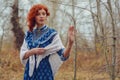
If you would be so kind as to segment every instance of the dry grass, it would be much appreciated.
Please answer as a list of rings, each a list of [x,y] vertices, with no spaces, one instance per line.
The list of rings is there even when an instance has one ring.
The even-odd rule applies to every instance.
[[[2,51],[0,54],[0,80],[22,80],[23,70],[23,68],[20,62],[18,52],[14,50],[9,51],[11,52],[7,51]]]
[[[108,75],[105,71],[104,65],[105,63],[103,62],[105,62],[103,57],[101,56],[97,56],[94,54],[90,55],[92,54],[86,54],[78,53],[77,66],[77,80],[109,80],[109,76]],[[0,80],[23,80],[23,73],[24,69],[21,63],[20,64],[19,53],[17,51],[13,50],[9,51],[11,52],[7,51],[2,51],[0,54]],[[73,56],[71,55],[69,59],[63,63],[63,64],[58,72],[55,77],[55,80],[73,80],[74,69],[73,66],[74,66],[73,61]]]

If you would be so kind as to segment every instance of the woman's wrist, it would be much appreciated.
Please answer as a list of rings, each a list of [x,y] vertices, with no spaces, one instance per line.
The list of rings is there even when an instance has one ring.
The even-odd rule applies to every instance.
[[[32,50],[28,50],[25,54],[23,59],[25,59],[29,58],[29,56],[33,55],[33,50],[31,49]]]
[[[73,43],[73,42],[68,41],[68,47],[72,47]]]
[[[38,53],[38,49],[37,51],[36,48],[31,49],[29,50],[29,54],[30,56],[35,54]]]

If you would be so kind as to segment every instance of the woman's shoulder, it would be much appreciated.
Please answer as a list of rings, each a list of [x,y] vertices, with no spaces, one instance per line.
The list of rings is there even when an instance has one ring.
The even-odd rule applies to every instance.
[[[30,35],[34,33],[28,30],[26,31],[25,32],[25,37]]]
[[[46,33],[44,34],[50,35],[59,33],[56,31],[58,30],[53,29],[55,28],[49,27],[48,28],[48,29]]]

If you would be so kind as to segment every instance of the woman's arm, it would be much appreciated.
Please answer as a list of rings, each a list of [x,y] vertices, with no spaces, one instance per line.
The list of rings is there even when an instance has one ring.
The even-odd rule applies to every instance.
[[[63,54],[63,55],[66,59],[69,55],[73,44],[74,43],[75,31],[73,26],[71,26],[68,31],[68,40],[66,48]]]
[[[34,48],[32,49],[27,51],[24,56],[23,59],[23,60],[29,58],[29,56],[35,55],[33,54],[39,55],[43,54],[45,51],[45,49],[43,48]]]
[[[33,55],[33,51],[32,50],[28,50],[25,54],[23,58],[23,60],[29,58],[29,56]]]

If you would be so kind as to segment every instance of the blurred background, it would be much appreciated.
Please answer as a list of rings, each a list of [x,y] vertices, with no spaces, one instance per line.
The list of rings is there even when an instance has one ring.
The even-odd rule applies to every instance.
[[[24,67],[23,66],[20,62],[19,53],[24,37],[24,33],[28,30],[26,20],[27,14],[31,6],[35,4],[41,3],[46,5],[49,9],[50,13],[50,17],[48,17],[47,25],[57,30],[60,35],[61,38],[64,45],[66,45],[67,39],[67,32],[68,28],[72,25],[76,28],[76,36],[75,43],[72,49],[72,51],[70,57],[67,61],[65,61],[58,72],[55,77],[55,80],[120,80],[120,0],[0,0],[0,80],[23,80]]]

